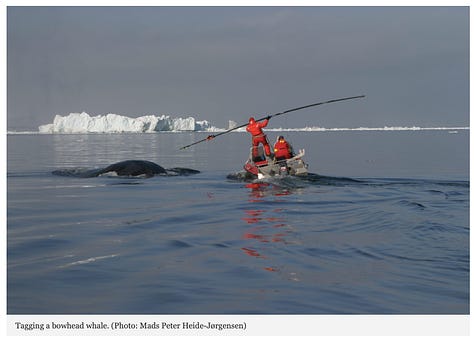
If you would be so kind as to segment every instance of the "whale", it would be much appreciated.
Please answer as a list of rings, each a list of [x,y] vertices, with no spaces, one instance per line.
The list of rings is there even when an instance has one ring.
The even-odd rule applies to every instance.
[[[143,160],[127,160],[112,164],[101,170],[100,170],[99,174],[105,174],[111,172],[115,172],[119,176],[139,176],[143,175],[147,177],[151,177],[157,174],[166,174],[166,170],[159,165],[149,161]]]
[[[52,174],[59,176],[69,176],[83,178],[89,178],[103,176],[136,177],[150,178],[156,175],[165,176],[173,176],[188,175],[200,173],[200,171],[192,169],[178,167],[167,169],[153,162],[145,160],[127,160],[115,163],[103,168],[94,169],[82,168],[68,168],[52,171]]]

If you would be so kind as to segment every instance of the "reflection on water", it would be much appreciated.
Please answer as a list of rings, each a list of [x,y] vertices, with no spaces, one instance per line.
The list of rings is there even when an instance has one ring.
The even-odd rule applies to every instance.
[[[243,235],[243,237],[248,244],[241,248],[244,253],[249,256],[270,261],[272,260],[268,255],[271,248],[280,248],[281,245],[295,244],[295,242],[290,240],[290,234],[294,234],[294,230],[289,224],[285,215],[285,209],[282,207],[275,207],[270,210],[258,209],[250,209],[244,211],[245,215],[242,219],[248,226]],[[250,183],[245,186],[252,190],[249,194],[249,202],[254,203],[264,201],[264,198],[270,196],[286,196],[291,194],[290,190],[277,187],[267,183]],[[272,272],[277,272],[281,269],[276,266],[265,265],[262,269]]]
[[[296,188],[290,189],[292,188],[285,188],[270,184],[271,183],[256,182],[258,183],[249,183],[245,185],[245,187],[251,189],[250,198],[249,202],[257,202],[261,199],[267,196],[285,196],[290,194],[296,191]]]

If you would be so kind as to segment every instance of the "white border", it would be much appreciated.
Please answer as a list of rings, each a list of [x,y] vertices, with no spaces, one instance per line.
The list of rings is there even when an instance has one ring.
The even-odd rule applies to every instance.
[[[36,316],[26,315],[9,315],[7,319],[8,335],[15,336],[75,336],[79,335],[110,336],[260,336],[395,336],[465,336],[469,335],[469,317],[461,315],[309,315],[199,315],[195,316],[187,315],[112,315],[108,316],[94,315],[90,316],[76,315],[65,316],[47,315]],[[244,329],[207,329],[208,322],[216,325],[223,324],[241,324]],[[105,329],[87,329],[85,325],[92,322],[101,323]],[[24,324],[32,324],[36,329],[28,331],[24,329]],[[154,328],[143,328],[143,323],[150,324]],[[189,324],[186,328],[184,322]],[[200,329],[198,324],[202,324]]]

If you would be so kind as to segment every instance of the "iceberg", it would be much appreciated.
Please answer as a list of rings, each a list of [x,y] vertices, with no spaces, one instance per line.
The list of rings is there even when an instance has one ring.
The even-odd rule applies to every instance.
[[[83,112],[81,113],[71,113],[66,116],[56,115],[52,123],[39,126],[38,129],[40,133],[134,133],[144,133],[166,131],[178,132],[185,131],[218,131],[219,129],[213,126],[207,121],[196,121],[195,117],[179,118],[173,118],[167,115],[156,116],[154,115],[147,115],[135,118],[114,114],[91,116],[87,113]]]

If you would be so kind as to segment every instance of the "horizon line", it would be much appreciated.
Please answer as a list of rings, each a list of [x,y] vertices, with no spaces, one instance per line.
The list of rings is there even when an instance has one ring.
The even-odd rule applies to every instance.
[[[431,127],[409,126],[386,126],[382,127],[373,127],[339,128],[337,127],[333,128],[315,127],[293,128],[269,128],[264,130],[270,132],[332,132],[355,131],[385,131],[389,132],[394,131],[418,131],[441,130],[453,131],[462,130],[470,130],[470,126],[448,127]],[[37,131],[14,131],[7,130],[6,134],[86,134],[118,134],[129,133],[138,134],[147,133],[145,134],[154,133],[186,133],[193,132],[197,133],[222,132],[227,129],[215,128],[210,130],[194,131],[181,130],[173,131],[163,131],[141,132],[76,132],[72,133],[66,132],[61,132],[45,133]],[[236,132],[246,132],[244,127],[233,131]]]

